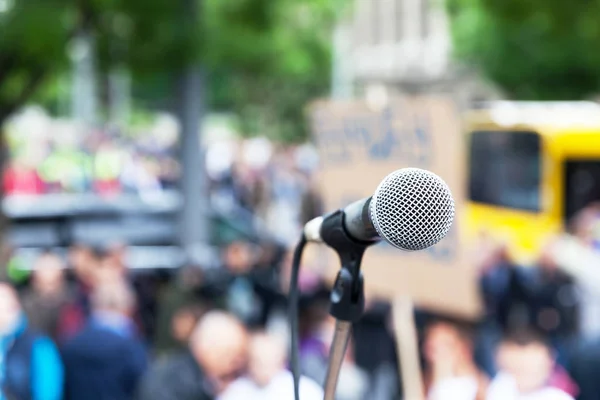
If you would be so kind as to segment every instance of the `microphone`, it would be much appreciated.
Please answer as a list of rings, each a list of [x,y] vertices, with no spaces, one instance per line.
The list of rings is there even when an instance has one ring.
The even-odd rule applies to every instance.
[[[332,214],[318,217],[308,222],[304,228],[304,234],[307,241],[324,242],[323,238],[335,229],[342,228],[349,237],[363,245],[371,245],[383,240],[395,247],[407,251],[418,251],[433,246],[446,236],[452,225],[455,213],[455,204],[450,189],[442,179],[432,172],[416,168],[405,168],[393,172],[384,178],[375,191],[373,196],[354,202],[343,209],[342,227],[325,223]]]

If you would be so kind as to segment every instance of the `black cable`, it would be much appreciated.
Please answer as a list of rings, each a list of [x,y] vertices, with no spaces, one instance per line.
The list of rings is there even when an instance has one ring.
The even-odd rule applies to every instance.
[[[300,372],[299,359],[299,329],[298,325],[299,289],[298,281],[302,255],[305,246],[307,242],[305,235],[303,233],[294,251],[292,263],[290,284],[289,293],[289,308],[291,339],[291,364],[294,383],[294,388],[295,400],[300,400],[299,393]]]

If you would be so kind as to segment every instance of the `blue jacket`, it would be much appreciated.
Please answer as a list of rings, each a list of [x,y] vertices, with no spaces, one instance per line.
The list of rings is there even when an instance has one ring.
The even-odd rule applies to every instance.
[[[66,380],[65,399],[70,400],[128,400],[132,399],[137,388],[138,382],[146,369],[147,363],[147,356],[145,347],[137,336],[131,322],[116,315],[95,315],[88,323],[82,331],[65,344],[63,351],[66,374]]]
[[[63,368],[57,348],[49,338],[32,332],[27,327],[27,319],[23,316],[13,332],[0,337],[0,381],[2,389],[0,393],[0,400],[6,400],[5,393],[9,393],[11,397],[17,400],[61,400],[63,393]]]

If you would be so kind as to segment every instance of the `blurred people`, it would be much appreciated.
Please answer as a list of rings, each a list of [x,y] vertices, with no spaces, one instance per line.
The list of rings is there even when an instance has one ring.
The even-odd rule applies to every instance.
[[[557,362],[563,366],[568,367],[573,340],[577,337],[581,323],[581,305],[578,297],[577,283],[573,276],[560,269],[550,253],[546,250],[541,256],[537,264],[537,268],[533,268],[534,272],[530,273],[530,285],[534,297],[530,305],[531,319],[535,326],[546,334],[557,352]]]
[[[307,183],[304,176],[297,170],[290,158],[291,149],[286,149],[281,152],[270,167],[267,177],[269,206],[267,207],[266,222],[272,232],[285,243],[291,244],[295,242],[298,238],[301,226],[302,212],[302,201],[304,194],[307,190]]]
[[[36,260],[30,286],[25,292],[23,296],[23,306],[32,328],[38,331],[48,335],[56,342],[59,338],[59,324],[61,315],[67,306],[72,300],[72,293],[66,282],[65,278],[64,263],[58,255],[48,252],[43,254]]]
[[[326,321],[330,318],[327,311],[328,297],[324,291],[321,296],[317,295],[313,296],[301,296],[299,304],[299,315],[300,365],[302,374],[316,381],[320,384],[324,383],[326,371],[329,346],[331,338],[331,333]]]
[[[103,283],[94,289],[91,299],[93,313],[83,330],[66,343],[63,353],[66,370],[66,399],[128,400],[133,398],[139,380],[145,372],[148,360],[145,348],[138,337],[132,315],[135,305],[135,296],[124,282]]]
[[[568,274],[575,280],[580,298],[581,316],[581,333],[586,340],[595,340],[600,338],[600,273],[597,267],[600,260],[600,252],[594,247],[594,243],[590,238],[589,228],[590,222],[578,216],[573,231],[575,235],[564,235],[549,243],[547,251],[549,257],[557,268]],[[583,210],[581,215],[586,215],[587,211]]]
[[[126,189],[144,195],[148,190],[155,191],[166,187],[173,188],[173,182],[179,175],[179,168],[174,156],[174,149],[177,142],[177,134],[173,127],[158,124],[139,135],[131,135],[131,129],[127,132],[115,131],[108,126],[92,130],[80,125],[76,121],[60,120],[52,120],[48,117],[47,126],[42,133],[33,134],[26,129],[18,128],[11,132],[12,137],[7,141],[11,158],[3,177],[3,187],[8,195],[37,195],[49,193],[82,193],[94,191],[100,194],[110,194],[119,193]],[[166,135],[173,136],[173,140],[156,140],[156,137]]]
[[[393,330],[391,326],[391,304],[382,300],[366,298],[365,311],[361,319],[353,325],[353,333],[356,364],[369,374],[371,382],[372,400],[381,400],[393,398],[400,392],[400,383],[398,377],[397,356],[396,345]]]
[[[71,337],[82,329],[91,312],[90,299],[91,294],[96,284],[100,265],[101,255],[99,251],[91,246],[83,244],[76,244],[70,248],[68,256],[74,277],[73,300],[65,306],[60,316],[58,337],[63,340]]]
[[[96,150],[94,160],[94,189],[96,193],[103,195],[112,195],[120,191],[121,185],[119,178],[125,162],[125,152],[116,145],[115,141],[110,138],[106,138],[99,146]]]
[[[120,179],[124,189],[130,192],[136,192],[142,195],[151,194],[161,190],[161,185],[158,174],[153,174],[149,160],[145,157],[134,153],[126,158],[125,164]]]
[[[122,279],[128,282],[131,286],[136,296],[136,309],[135,318],[140,327],[140,331],[146,339],[154,336],[156,321],[158,290],[153,279],[149,276],[141,274],[137,275],[132,273],[127,264],[128,247],[126,243],[120,242],[112,242],[107,248],[104,255],[101,260],[101,269],[106,269],[111,270]]]
[[[113,268],[120,274],[124,277],[126,277],[128,273],[127,264],[127,251],[128,249],[126,244],[122,242],[113,242],[107,246],[104,256],[102,260],[105,266],[109,268]]]
[[[3,189],[5,194],[12,195],[39,195],[45,191],[45,184],[35,168],[33,168],[27,164],[25,160],[21,159],[16,159],[9,163],[3,174]]]
[[[248,354],[248,334],[243,324],[233,315],[217,311],[211,311],[204,315],[195,328],[190,338],[188,351],[165,362],[157,364],[144,379],[140,389],[139,400],[212,400],[225,391],[229,385],[244,374],[246,370]]]
[[[500,371],[490,384],[486,400],[573,400],[572,396],[568,394],[566,390],[576,391],[575,387],[564,387],[563,376],[561,380],[556,374],[555,364],[553,351],[547,341],[537,331],[522,329],[507,335],[500,346],[498,354]]]
[[[53,342],[46,337],[35,333],[28,327],[27,319],[23,313],[16,291],[8,283],[0,283],[0,400],[61,400],[63,393],[63,366],[58,352]]]
[[[600,383],[595,373],[600,367],[600,273],[598,267],[600,263],[600,252],[597,247],[597,229],[598,219],[595,204],[591,207],[583,210],[574,217],[574,221],[571,227],[571,235],[563,235],[549,243],[547,251],[556,268],[570,275],[575,280],[575,288],[576,300],[580,308],[580,325],[578,335],[572,348],[569,368],[581,391],[580,400],[595,400],[600,398]]]
[[[323,200],[321,199],[318,182],[312,175],[307,178],[308,185],[306,191],[302,197],[301,208],[301,216],[300,220],[303,225],[312,219],[322,215],[324,211]]]
[[[191,266],[180,269],[175,279],[171,282],[160,296],[157,320],[157,329],[154,338],[154,347],[159,356],[184,350],[188,345],[189,337],[191,333],[190,324],[194,327],[206,308],[211,307],[201,293],[203,277],[200,267]]]
[[[51,191],[56,192],[73,193],[85,191],[92,172],[91,157],[76,147],[76,143],[71,143],[55,139],[50,144],[50,150],[39,166],[39,168],[44,180]]]
[[[206,284],[213,290],[215,297],[218,297],[219,306],[222,306],[242,320],[246,325],[255,325],[261,320],[263,304],[256,290],[256,281],[253,274],[254,258],[253,249],[250,243],[243,241],[234,241],[225,247],[223,251],[223,269],[212,275],[208,276]]]
[[[506,249],[503,245],[498,251],[501,253],[494,266],[487,268],[482,278],[482,287],[488,312],[483,332],[486,336],[488,358],[496,345],[501,331],[517,329],[526,326],[533,326],[547,333],[559,351],[559,363],[566,365],[568,357],[567,352],[569,343],[578,328],[579,311],[574,280],[558,268],[554,259],[548,251],[542,254],[536,265],[525,267],[516,266],[509,262],[506,253]],[[493,373],[494,371],[486,365],[488,372]]]
[[[425,334],[424,355],[426,363],[425,380],[427,396],[428,400],[484,400],[488,384],[488,378],[477,366],[474,361],[473,342],[470,330],[465,324],[441,320],[429,324]]]
[[[223,400],[270,400],[293,399],[294,393],[294,383],[292,374],[286,368],[286,343],[276,336],[263,333],[257,333],[252,336],[250,344],[249,359],[249,374],[233,382],[218,399]],[[299,390],[300,400],[322,400],[324,395],[322,388],[315,382],[308,378],[301,376]]]

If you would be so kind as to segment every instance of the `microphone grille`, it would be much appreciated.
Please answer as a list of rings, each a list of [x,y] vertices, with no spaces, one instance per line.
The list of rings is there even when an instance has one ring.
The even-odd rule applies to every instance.
[[[374,225],[380,236],[395,247],[409,251],[422,250],[434,245],[447,235],[452,225],[455,212],[454,200],[447,184],[438,176],[431,172],[416,168],[404,168],[396,171],[388,175],[380,184],[372,198],[370,209],[370,215]]]

